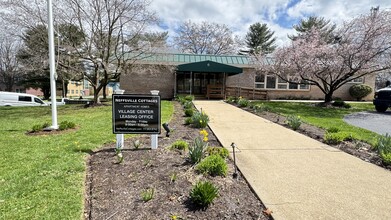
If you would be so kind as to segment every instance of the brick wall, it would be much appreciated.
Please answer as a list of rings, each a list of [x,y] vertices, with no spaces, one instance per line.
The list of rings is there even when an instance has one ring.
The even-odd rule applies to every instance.
[[[124,90],[126,94],[150,94],[150,90],[159,90],[162,99],[172,99],[174,96],[174,89],[175,81],[174,68],[171,66],[140,65],[135,68],[134,66],[128,74],[121,75],[120,82],[120,88]]]

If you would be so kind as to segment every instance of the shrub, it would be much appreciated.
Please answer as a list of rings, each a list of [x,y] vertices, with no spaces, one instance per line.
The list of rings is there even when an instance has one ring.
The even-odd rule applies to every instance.
[[[227,171],[228,169],[226,161],[220,156],[218,155],[211,155],[205,158],[197,165],[196,170],[204,174],[206,173],[212,176],[225,176],[227,175]]]
[[[171,149],[185,150],[188,149],[188,145],[189,145],[186,141],[182,140],[177,140],[171,145]]]
[[[336,100],[332,103],[332,106],[339,107],[347,108],[351,108],[351,105],[343,101],[343,100],[338,99]]]
[[[223,158],[227,158],[229,154],[229,152],[226,148],[222,147],[208,147],[207,150],[208,155],[218,155]]]
[[[349,140],[353,140],[358,139],[351,134],[352,133],[344,132],[339,132],[333,133],[327,132],[324,137],[324,139],[325,143],[335,145],[341,143],[343,141]]]
[[[42,130],[43,129],[42,125],[38,124],[34,125],[33,124],[32,131],[33,132],[38,132]]]
[[[72,129],[76,127],[76,124],[73,122],[67,121],[64,121],[60,122],[59,126],[59,130],[61,130]]]
[[[194,109],[192,108],[187,108],[189,109],[185,109],[185,114],[187,117],[191,117],[194,113]]]
[[[354,98],[355,98],[359,101],[360,100],[364,97],[368,95],[372,92],[372,88],[370,86],[363,84],[358,84],[351,86],[349,90],[350,95]]]
[[[187,95],[183,98],[186,100],[192,102],[194,99],[194,95]]]
[[[259,112],[270,111],[271,109],[270,107],[265,105],[266,104],[261,103],[259,104],[257,104],[253,106],[253,108],[255,112]]]
[[[193,106],[192,102],[190,101],[185,101],[183,105],[184,109],[191,109]]]
[[[382,159],[385,164],[390,165],[391,165],[391,136],[388,134],[379,137],[376,145],[379,155]]]
[[[141,193],[141,197],[144,202],[147,202],[151,200],[152,198],[153,200],[154,194],[154,189],[152,188],[144,190]]]
[[[197,137],[194,141],[194,143],[189,148],[189,155],[190,161],[194,164],[196,164],[200,162],[204,156],[205,152],[205,150],[207,147],[207,142],[203,142],[200,137]]]
[[[209,206],[218,195],[218,188],[216,187],[211,183],[207,181],[200,181],[191,189],[190,194],[190,198],[193,203],[204,208]]]
[[[192,118],[192,124],[197,128],[205,128],[207,125],[209,121],[209,119],[208,115],[203,112],[195,112],[191,118]]]
[[[244,98],[239,98],[238,102],[236,103],[241,107],[247,107],[249,104],[249,100],[248,100]]]
[[[330,127],[332,128],[328,128],[327,131],[329,133],[336,133],[340,131],[340,129],[336,127]]]
[[[189,117],[185,119],[185,125],[193,124],[193,120],[192,117]]]
[[[185,97],[180,95],[179,94],[176,98],[179,102],[182,106],[186,101]]]
[[[293,115],[289,115],[288,117],[287,115],[286,122],[290,128],[291,127],[293,130],[297,130],[300,126],[302,124],[302,120],[301,120],[300,116]]]

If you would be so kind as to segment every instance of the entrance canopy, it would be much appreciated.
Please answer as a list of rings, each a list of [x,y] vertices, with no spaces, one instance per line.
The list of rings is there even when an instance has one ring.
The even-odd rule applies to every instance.
[[[219,73],[225,73],[229,75],[233,75],[238,74],[243,72],[243,69],[237,67],[219,63],[207,60],[207,61],[189,63],[187,64],[178,65],[177,67],[177,71],[182,72],[200,72]]]

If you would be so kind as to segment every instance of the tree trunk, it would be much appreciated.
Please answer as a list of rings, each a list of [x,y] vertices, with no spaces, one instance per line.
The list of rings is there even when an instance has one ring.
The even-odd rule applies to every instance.
[[[102,89],[103,91],[103,99],[106,99],[107,94],[106,93],[106,85],[104,85]]]
[[[94,86],[93,88],[94,94],[94,100],[93,98],[94,104],[101,104],[99,97],[99,93],[100,89],[99,91],[98,88]]]
[[[326,104],[329,103],[333,102],[332,101],[333,91],[328,92],[330,93],[325,94],[325,99],[324,100]]]

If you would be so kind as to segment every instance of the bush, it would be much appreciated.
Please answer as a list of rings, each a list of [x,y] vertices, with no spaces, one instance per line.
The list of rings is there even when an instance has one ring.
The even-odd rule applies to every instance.
[[[59,126],[59,130],[61,130],[72,129],[76,127],[76,124],[73,122],[65,121],[61,121],[63,122],[60,122]]]
[[[382,159],[385,164],[390,165],[391,165],[391,136],[388,134],[379,137],[376,145],[379,155]]]
[[[179,94],[176,98],[181,105],[183,105],[186,101],[185,97],[180,95]]]
[[[237,98],[233,96],[228,96],[226,100],[226,102],[231,103],[236,103],[237,102]]]
[[[347,103],[342,100],[338,99],[336,99],[332,104],[332,106],[339,107],[347,108],[351,108],[351,105]]]
[[[42,130],[43,129],[42,125],[38,124],[34,125],[33,124],[32,131],[33,132],[38,132]]]
[[[186,141],[182,140],[177,140],[171,145],[171,149],[185,150],[188,149],[188,145],[189,145]]]
[[[249,104],[249,100],[248,100],[244,98],[239,98],[239,101],[238,99],[237,104],[241,107],[247,107]]]
[[[197,137],[194,141],[194,143],[189,148],[189,156],[191,163],[196,164],[200,162],[204,156],[205,152],[205,150],[207,147],[207,142],[204,142],[200,139],[202,138]]]
[[[302,124],[302,120],[301,120],[300,116],[290,115],[288,116],[287,117],[286,122],[290,128],[291,127],[293,130],[297,130],[300,126]]]
[[[188,118],[189,117],[193,116],[194,112],[194,109],[192,108],[187,108],[189,109],[185,109],[185,114]]]
[[[358,139],[351,134],[352,133],[344,132],[339,132],[333,133],[327,132],[324,137],[324,139],[325,143],[335,145],[341,143],[343,141],[349,140],[353,140]]]
[[[218,188],[216,187],[211,183],[207,181],[203,182],[202,180],[201,182],[199,182],[191,189],[190,194],[190,198],[193,203],[199,206],[204,207],[208,207],[218,195]]]
[[[205,158],[197,165],[196,170],[204,174],[206,173],[212,176],[225,176],[227,175],[227,171],[228,169],[226,161],[220,156],[218,155],[211,155]]]
[[[191,118],[192,118],[192,124],[197,128],[205,128],[207,125],[209,121],[209,119],[208,115],[203,112],[195,112]]]
[[[194,99],[195,98],[194,95],[187,95],[183,98],[186,100],[192,102]]]
[[[372,92],[372,88],[370,86],[363,84],[357,84],[350,87],[349,92],[352,97],[357,99],[357,101],[361,100],[364,97],[368,95]]]
[[[223,158],[227,158],[229,156],[229,152],[226,148],[222,147],[208,147],[207,150],[208,155],[218,155]]]

